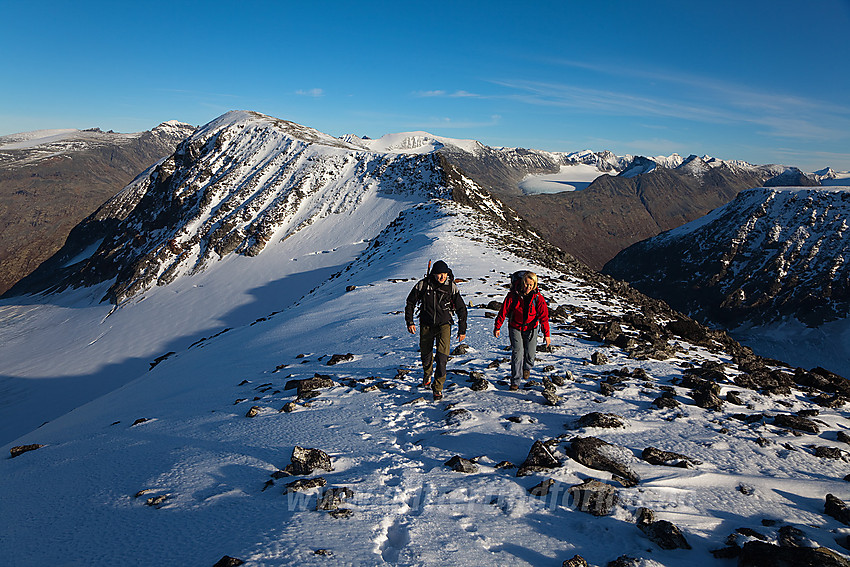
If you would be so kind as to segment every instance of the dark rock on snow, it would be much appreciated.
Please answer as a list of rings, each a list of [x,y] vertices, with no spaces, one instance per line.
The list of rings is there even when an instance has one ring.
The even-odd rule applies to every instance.
[[[690,458],[682,454],[664,451],[653,447],[647,447],[641,454],[642,459],[654,465],[659,465],[684,468],[692,468],[696,465],[701,464],[701,461]]]
[[[680,529],[669,521],[663,520],[655,520],[654,512],[647,508],[640,508],[638,511],[637,525],[647,536],[651,540],[663,549],[691,549]]]
[[[474,473],[478,471],[478,466],[470,460],[461,457],[456,455],[443,464],[457,472],[468,473]]]
[[[588,467],[613,473],[624,486],[636,486],[640,480],[639,475],[631,469],[630,462],[634,456],[626,448],[611,444],[594,437],[576,438],[571,440],[569,456],[578,462]]]
[[[352,497],[354,493],[349,487],[334,487],[323,492],[317,503],[317,510],[336,510],[347,499]]]
[[[295,446],[292,453],[290,464],[286,466],[285,471],[294,475],[307,475],[318,469],[329,471],[333,470],[331,459],[326,453],[318,449],[306,449],[299,446]]]
[[[561,463],[546,446],[542,441],[536,440],[531,448],[527,457],[520,467],[517,473],[517,477],[526,476],[534,472],[560,467]]]
[[[749,541],[742,547],[738,560],[738,567],[850,567],[850,561],[830,549],[823,547],[782,547],[760,541]]]
[[[14,458],[24,453],[42,448],[45,445],[37,444],[31,444],[27,445],[23,445],[10,448],[10,458]]]
[[[845,502],[831,494],[827,494],[825,500],[825,513],[828,515],[845,524],[850,525],[850,509]]]
[[[567,492],[572,497],[572,505],[579,510],[595,516],[602,516],[609,515],[613,510],[619,499],[618,491],[613,486],[595,479],[586,479],[583,483],[570,487]]]
[[[577,420],[575,427],[578,428],[586,428],[590,427],[601,428],[618,428],[625,427],[625,422],[623,417],[616,414],[610,413],[593,412],[583,416]]]

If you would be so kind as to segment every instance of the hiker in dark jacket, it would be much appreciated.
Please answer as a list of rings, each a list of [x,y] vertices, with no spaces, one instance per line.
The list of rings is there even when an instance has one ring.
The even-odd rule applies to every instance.
[[[446,369],[450,348],[452,313],[456,311],[458,318],[458,341],[465,341],[467,326],[467,309],[446,263],[440,260],[435,262],[429,275],[414,286],[407,298],[405,313],[408,332],[415,335],[414,312],[416,305],[420,306],[419,320],[420,326],[420,350],[423,367],[423,387],[431,386],[434,400],[442,399],[442,391],[446,376]],[[436,369],[432,384],[433,362],[433,353],[435,341],[437,346]]]
[[[499,337],[501,324],[508,318],[509,336],[512,353],[511,362],[511,390],[517,390],[521,379],[528,380],[535,360],[539,326],[543,328],[546,346],[551,345],[548,311],[547,303],[538,289],[538,277],[532,272],[526,272],[510,290],[495,321],[494,336]]]

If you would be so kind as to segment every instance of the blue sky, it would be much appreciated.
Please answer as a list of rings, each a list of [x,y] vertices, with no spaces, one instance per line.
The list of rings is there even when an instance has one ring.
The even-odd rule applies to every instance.
[[[845,38],[850,30],[850,0],[672,2],[668,1],[448,2],[286,1],[199,2],[71,2],[2,0],[0,78],[0,135],[38,129],[98,127],[123,132],[143,131],[171,118],[200,126],[231,109],[250,109],[304,124],[336,136],[348,133],[374,137],[393,132],[424,130],[443,136],[475,139],[492,146],[518,146],[556,151],[611,150],[620,155],[704,154],[759,164],[781,163],[812,171],[828,166],[850,171],[850,49]]]

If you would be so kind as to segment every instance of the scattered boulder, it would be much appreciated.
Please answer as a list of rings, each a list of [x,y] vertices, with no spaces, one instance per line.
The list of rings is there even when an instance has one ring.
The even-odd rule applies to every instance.
[[[287,380],[283,390],[289,390],[297,387],[297,393],[299,397],[303,397],[309,392],[322,388],[329,388],[336,385],[330,376],[316,373],[313,377],[304,379]]]
[[[444,464],[456,472],[467,473],[474,473],[478,471],[478,466],[470,460],[460,457],[459,455],[455,455]]]
[[[660,409],[672,409],[676,408],[681,404],[675,399],[674,394],[667,392],[663,392],[660,397],[656,398],[651,404]]]
[[[160,495],[148,498],[145,503],[148,506],[157,507],[161,507],[167,499],[169,495]]]
[[[288,483],[284,492],[284,494],[300,491],[305,491],[313,488],[324,487],[326,484],[326,480],[320,476],[309,479],[301,479]]]
[[[326,364],[329,365],[333,365],[337,364],[341,362],[346,362],[354,360],[354,356],[351,352],[346,354],[333,354]]]
[[[237,567],[243,565],[245,562],[239,559],[225,555],[212,567]]]
[[[348,508],[337,508],[339,509],[331,510],[329,513],[330,516],[336,519],[347,519],[353,515],[353,510]]]
[[[446,423],[451,426],[459,426],[466,422],[474,420],[474,414],[468,410],[463,408],[459,408],[449,412],[446,418]]]
[[[597,365],[603,365],[608,364],[609,361],[607,356],[603,352],[597,351],[592,354],[591,359],[592,364]]]
[[[803,431],[814,434],[818,434],[820,430],[817,424],[810,419],[798,416],[786,414],[777,414],[774,419],[774,425],[781,427]]]
[[[806,536],[804,532],[800,529],[790,525],[785,525],[780,528],[778,532],[779,545],[782,547],[812,547],[810,540]]]
[[[828,515],[845,524],[850,525],[850,509],[845,502],[831,494],[827,494],[825,500],[825,513]]]
[[[843,431],[839,431],[836,438],[840,442],[847,443],[845,444],[850,444],[850,435]]]
[[[694,468],[695,465],[701,464],[701,461],[690,458],[682,454],[664,451],[650,446],[643,450],[640,458],[654,465],[659,465],[683,468]]]
[[[738,560],[738,567],[850,567],[850,562],[836,552],[824,547],[783,547],[760,541],[749,541],[742,547]]]
[[[561,467],[560,461],[556,458],[545,444],[539,440],[536,440],[531,448],[527,457],[520,467],[517,473],[518,477],[526,476],[534,472]]]
[[[729,391],[726,395],[726,401],[735,405],[743,406],[746,405],[744,401],[741,398],[738,392],[733,391]]]
[[[246,414],[246,417],[251,418],[255,417],[261,413],[262,409],[260,406],[252,406]]]
[[[578,437],[571,440],[569,456],[578,462],[590,468],[611,472],[625,486],[631,487],[639,483],[641,477],[630,467],[630,461],[634,458],[630,450],[623,447],[611,444],[594,437]]]
[[[671,550],[674,549],[691,549],[680,529],[669,521],[663,520],[655,520],[654,511],[643,507],[638,510],[638,515],[637,524],[640,530],[646,534],[649,539],[663,549]]]
[[[477,377],[472,379],[472,385],[469,387],[474,391],[484,391],[488,389],[490,385],[489,381],[482,377]]]
[[[283,412],[287,413],[290,413],[296,409],[297,409],[297,404],[291,401],[287,403],[279,410],[279,413]]]
[[[562,401],[559,395],[555,391],[554,389],[544,389],[543,393],[543,397],[547,406],[556,406],[560,405]]]
[[[555,483],[555,479],[548,479],[543,481],[537,485],[533,487],[528,489],[528,493],[534,496],[540,497],[548,495],[550,489]]]
[[[631,557],[629,556],[623,555],[614,560],[609,562],[606,567],[640,567],[641,561],[640,559]]]
[[[459,356],[464,355],[468,353],[470,347],[466,343],[462,343],[457,346],[451,351],[451,355],[455,356]]]
[[[714,411],[722,411],[724,403],[717,393],[718,388],[712,383],[709,385],[705,385],[693,390],[690,395],[694,400],[697,406]]]
[[[285,467],[285,471],[293,475],[307,475],[316,470],[332,471],[333,469],[330,457],[324,452],[318,449],[310,448],[305,449],[299,446],[295,446],[292,453],[291,459],[291,463]]]
[[[593,412],[583,416],[576,421],[575,428],[587,428],[591,427],[600,428],[621,428],[626,426],[625,422],[623,417],[616,414],[610,413]]]
[[[583,557],[579,555],[575,555],[574,557],[570,559],[563,562],[562,567],[589,567],[588,563]]]
[[[15,446],[10,449],[10,458],[14,458],[24,453],[36,450],[45,446],[41,444],[29,444],[27,445]]]
[[[572,505],[581,511],[588,513],[595,516],[605,516],[610,514],[620,498],[618,492],[613,486],[595,479],[586,479],[583,483],[570,487],[567,491],[572,499]]]
[[[317,503],[317,510],[336,510],[347,499],[352,497],[354,493],[349,487],[333,487],[324,491]]]
[[[844,459],[845,454],[840,448],[834,447],[819,446],[815,448],[815,456],[822,458],[827,458],[839,460]]]

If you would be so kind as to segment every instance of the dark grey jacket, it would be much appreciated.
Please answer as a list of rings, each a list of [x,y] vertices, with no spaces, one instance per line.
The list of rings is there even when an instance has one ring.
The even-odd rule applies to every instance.
[[[429,326],[435,326],[453,323],[452,312],[456,312],[458,317],[458,335],[465,335],[467,328],[467,310],[458,288],[454,282],[450,280],[440,286],[431,275],[415,284],[406,300],[405,318],[408,326],[414,325],[414,312],[417,304],[421,305],[419,317],[420,325]]]

